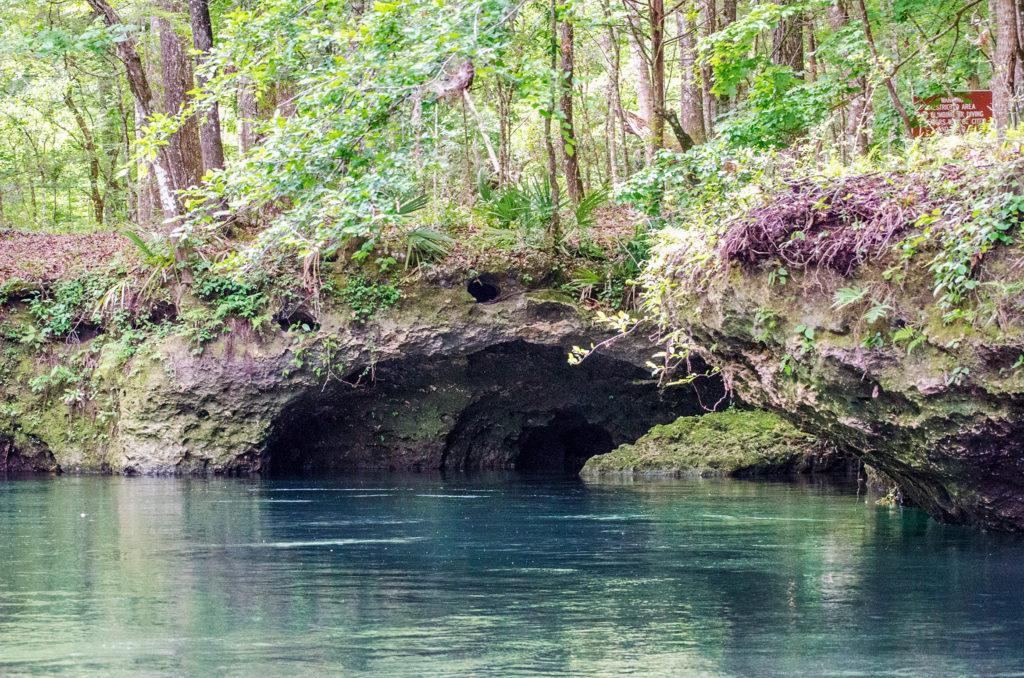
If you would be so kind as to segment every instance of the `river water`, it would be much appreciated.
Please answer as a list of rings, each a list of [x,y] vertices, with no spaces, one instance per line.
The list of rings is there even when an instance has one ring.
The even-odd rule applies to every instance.
[[[587,482],[501,475],[478,477],[389,476],[291,480],[229,479],[194,480],[82,477],[0,482],[0,675],[193,676],[523,676],[1024,675],[1024,538],[936,524],[918,510],[881,508],[849,486],[721,480]]]

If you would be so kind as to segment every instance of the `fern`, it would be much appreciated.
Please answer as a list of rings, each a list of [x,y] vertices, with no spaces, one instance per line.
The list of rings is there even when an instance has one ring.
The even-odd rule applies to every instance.
[[[832,307],[837,310],[845,308],[860,301],[865,298],[868,292],[868,288],[862,288],[853,286],[842,288],[835,292],[833,299],[833,303]]]
[[[887,317],[889,311],[894,310],[891,305],[872,299],[872,307],[866,311],[863,317],[866,322],[870,323],[874,323]]]

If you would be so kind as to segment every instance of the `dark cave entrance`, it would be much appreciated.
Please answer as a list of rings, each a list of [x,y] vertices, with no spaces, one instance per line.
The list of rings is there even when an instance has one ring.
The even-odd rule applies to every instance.
[[[470,280],[467,284],[467,292],[475,299],[477,303],[485,303],[493,301],[499,297],[500,293],[500,288],[496,278],[492,275],[484,273]]]
[[[643,368],[608,356],[596,354],[579,366],[568,365],[565,347],[509,340],[465,355],[410,356],[375,363],[373,375],[354,388],[366,365],[353,364],[343,380],[316,384],[289,404],[274,423],[266,447],[256,463],[271,474],[334,473],[353,471],[486,471],[509,470],[555,474],[577,474],[589,458],[612,451],[618,445],[637,440],[654,425],[702,412],[699,402],[721,398],[723,386],[719,378],[661,392]]]
[[[524,429],[520,439],[519,452],[514,462],[515,470],[526,472],[548,472],[578,474],[589,458],[612,451],[615,446],[611,433],[601,426],[590,423],[578,412],[558,412],[547,425]]]

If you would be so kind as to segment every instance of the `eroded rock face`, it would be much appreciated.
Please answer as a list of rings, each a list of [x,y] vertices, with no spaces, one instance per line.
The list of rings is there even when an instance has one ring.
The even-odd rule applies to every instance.
[[[60,472],[60,468],[51,452],[38,441],[27,439],[16,441],[11,437],[0,435],[0,475],[26,473],[49,473]]]
[[[691,390],[677,389],[661,394],[642,368],[597,354],[576,368],[567,363],[565,349],[557,345],[533,344],[518,340],[487,346],[463,355],[399,358],[376,364],[373,382],[358,388],[336,381],[320,392],[308,392],[285,408],[268,450],[273,469],[281,471],[317,469],[483,470],[508,469],[578,472],[588,457],[606,452],[645,433],[651,422],[671,421],[677,412],[699,409]]]
[[[578,471],[588,457],[642,436],[651,426],[701,411],[700,399],[711,404],[722,396],[721,381],[660,390],[643,365],[651,347],[621,342],[574,368],[567,363],[569,348],[606,339],[608,331],[590,326],[570,299],[549,291],[516,291],[492,303],[478,303],[463,285],[424,285],[409,292],[399,306],[363,326],[341,309],[320,313],[317,330],[303,334],[275,331],[259,337],[242,324],[196,356],[193,347],[174,335],[140,351],[124,369],[101,370],[103,389],[117,415],[108,421],[71,413],[57,399],[32,396],[24,389],[13,399],[16,411],[45,410],[45,417],[17,416],[3,424],[8,429],[31,433],[66,471],[162,474],[333,471],[358,469],[461,470],[513,468]],[[55,425],[63,418],[82,430]],[[22,370],[37,369],[25,360]]]
[[[889,298],[892,308],[882,328],[867,324],[856,307],[842,313],[833,308],[833,293],[850,281],[822,272],[804,276],[798,271],[782,286],[767,271],[737,267],[711,280],[708,288],[674,297],[671,312],[674,321],[688,332],[709,363],[721,366],[727,382],[744,401],[784,416],[800,429],[831,441],[888,475],[901,486],[904,495],[940,520],[1002,530],[1024,530],[1024,370],[1012,366],[1024,349],[1019,323],[994,321],[982,331],[955,334],[934,317],[915,336],[921,338],[909,352],[906,343],[875,345],[869,341],[878,331],[887,337],[905,322],[919,322],[919,312],[933,304],[930,281],[908,281]],[[881,272],[864,271],[861,279],[870,280]]]

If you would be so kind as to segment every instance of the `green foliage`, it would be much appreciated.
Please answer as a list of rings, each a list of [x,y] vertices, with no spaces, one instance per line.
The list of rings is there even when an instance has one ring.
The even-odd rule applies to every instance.
[[[269,298],[260,281],[239,277],[228,277],[217,274],[207,267],[200,267],[193,287],[194,293],[207,304],[187,310],[178,319],[178,331],[193,347],[193,353],[200,354],[207,343],[231,330],[230,318],[246,320],[255,331],[262,331],[272,318],[267,309]]]
[[[55,365],[48,373],[46,372],[30,380],[29,385],[33,393],[47,393],[54,389],[79,382],[81,375],[68,366],[64,365]]]
[[[761,179],[772,156],[754,148],[733,147],[721,141],[713,141],[681,154],[663,150],[657,153],[654,162],[636,173],[626,182],[617,187],[615,197],[618,202],[632,204],[652,217],[667,216],[678,213],[687,213],[691,210],[702,210],[710,222],[715,222],[721,212],[708,212],[725,206],[722,200],[727,196],[735,200],[744,187]],[[729,206],[730,214],[734,206]]]
[[[1012,173],[1009,182],[995,185],[990,179],[988,190],[983,192],[968,206],[969,212],[962,221],[954,221],[951,227],[938,231],[938,237],[943,249],[929,264],[935,276],[935,293],[940,299],[940,303],[955,316],[957,310],[969,292],[977,288],[980,283],[973,275],[975,267],[991,249],[1001,244],[1011,244],[1024,223],[1024,186]]]
[[[407,247],[405,261],[406,269],[410,266],[417,267],[424,263],[440,259],[447,255],[454,244],[454,239],[447,235],[429,228],[419,228],[411,231],[406,234]]]
[[[549,180],[545,177],[535,177],[517,185],[508,186],[499,191],[492,191],[489,187],[482,190],[480,194],[481,200],[475,211],[499,229],[518,229],[526,238],[548,228],[556,209],[560,212],[566,207],[567,201],[560,197],[559,203],[555,205]],[[585,220],[599,204],[590,203],[580,213]],[[481,182],[481,186],[486,186],[485,182]]]
[[[432,114],[441,102],[430,88],[454,74],[460,65],[477,56],[484,57],[505,38],[511,5],[503,0],[479,0],[458,4],[418,0],[375,3],[360,11],[340,0],[298,5],[290,0],[269,0],[255,9],[230,11],[219,33],[222,47],[206,62],[206,74],[212,76],[208,97],[226,99],[244,85],[265,93],[284,80],[295,84],[290,104],[295,113],[255,123],[262,140],[257,149],[207,177],[207,183],[191,196],[191,204],[225,204],[233,211],[272,208],[278,215],[237,262],[245,267],[282,249],[294,251],[301,258],[330,249],[352,237],[374,236],[425,204],[420,198],[410,202],[403,197],[418,193],[422,165],[436,166],[434,139],[409,122],[408,110],[415,98],[419,112]],[[185,229],[194,232],[218,226],[218,214],[205,210],[194,210]]]
[[[805,82],[786,67],[772,66],[757,74],[742,105],[727,114],[718,126],[718,130],[724,140],[734,147],[764,149],[785,148],[805,132],[826,121],[829,113],[850,91],[846,78],[822,77],[812,83]]]
[[[578,228],[583,229],[591,228],[595,225],[594,216],[595,211],[609,201],[610,194],[607,188],[601,188],[592,191],[588,194],[577,204],[573,210],[573,214],[575,223]]]
[[[21,339],[23,343],[38,344],[48,340],[62,339],[74,334],[83,322],[92,322],[99,319],[93,317],[93,310],[97,301],[106,291],[109,280],[102,276],[85,276],[59,282],[43,293],[38,293],[29,301],[29,308],[34,320],[33,327],[25,329]]]
[[[401,291],[390,283],[374,281],[362,276],[352,276],[340,295],[352,309],[352,317],[362,325],[375,318],[378,313],[397,306],[401,296]]]
[[[745,80],[769,61],[769,55],[752,49],[755,41],[766,33],[770,33],[782,20],[791,18],[808,9],[811,3],[806,2],[781,3],[758,3],[744,16],[718,32],[701,41],[699,48],[701,62],[710,65],[714,72],[713,93],[722,96],[734,97]]]
[[[261,291],[259,283],[243,278],[234,278],[217,275],[209,271],[205,271],[196,277],[194,288],[195,294],[212,305],[211,320],[220,326],[227,317],[235,317],[249,320],[254,329],[259,329],[270,317],[263,312],[268,301],[267,296]]]

